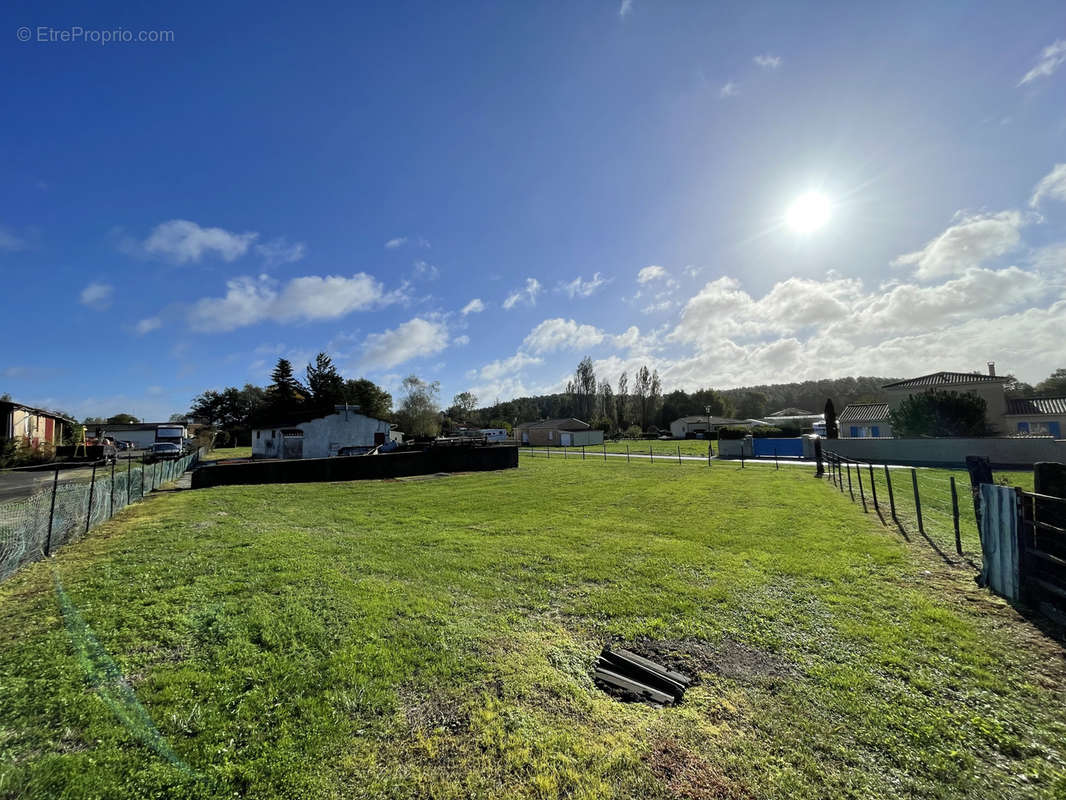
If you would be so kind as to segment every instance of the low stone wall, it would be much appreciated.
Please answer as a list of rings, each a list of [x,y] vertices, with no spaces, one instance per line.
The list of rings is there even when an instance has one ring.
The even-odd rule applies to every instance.
[[[404,451],[368,456],[339,457],[315,459],[271,460],[200,467],[192,475],[192,489],[229,485],[247,485],[281,483],[342,481],[391,478],[447,472],[498,470],[518,467],[518,448],[512,444],[480,447],[432,447],[419,451]]]
[[[823,440],[823,450],[835,452],[844,457],[860,460],[909,466],[952,467],[964,468],[966,456],[980,456],[989,458],[994,468],[1029,468],[1038,462],[1066,462],[1066,441],[1047,438],[1008,438],[988,437],[983,438],[887,439],[847,439]]]

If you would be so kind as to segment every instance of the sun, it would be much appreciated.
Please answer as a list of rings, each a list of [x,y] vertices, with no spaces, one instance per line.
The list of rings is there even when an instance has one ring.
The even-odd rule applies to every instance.
[[[803,234],[811,233],[822,227],[829,219],[831,215],[831,204],[826,196],[816,191],[809,191],[798,197],[789,208],[785,217],[786,222],[793,231]]]

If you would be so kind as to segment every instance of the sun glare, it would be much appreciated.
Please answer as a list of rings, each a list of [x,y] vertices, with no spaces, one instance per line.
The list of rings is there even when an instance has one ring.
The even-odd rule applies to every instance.
[[[813,232],[820,228],[829,220],[831,213],[831,207],[828,198],[818,192],[812,191],[802,195],[795,200],[789,208],[785,218],[788,225],[793,231],[804,234]]]

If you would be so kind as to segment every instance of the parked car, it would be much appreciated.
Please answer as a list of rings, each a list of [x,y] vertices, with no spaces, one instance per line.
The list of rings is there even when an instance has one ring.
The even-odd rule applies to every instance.
[[[118,463],[117,450],[116,445],[106,442],[101,443],[102,451],[102,458],[105,465]]]
[[[178,459],[182,454],[182,448],[178,445],[173,443],[157,442],[146,452],[145,459],[146,462],[151,462]]]

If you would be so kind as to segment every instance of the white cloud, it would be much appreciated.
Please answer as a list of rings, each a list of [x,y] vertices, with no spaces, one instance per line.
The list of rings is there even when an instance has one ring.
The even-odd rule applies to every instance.
[[[228,281],[226,296],[219,298],[203,298],[195,303],[188,316],[189,326],[200,331],[228,331],[269,319],[282,322],[324,320],[336,318],[352,312],[390,304],[404,298],[401,290],[386,293],[381,283],[366,273],[358,273],[350,277],[336,276],[308,276],[295,278],[282,285],[267,275],[238,277]]]
[[[727,98],[737,96],[739,93],[739,85],[732,81],[729,81],[720,88],[719,93],[720,98]]]
[[[452,344],[456,346],[464,346],[470,343],[470,337],[467,335],[463,335],[456,337],[452,340]]]
[[[1021,86],[1042,77],[1050,77],[1066,60],[1066,39],[1061,39],[1044,48],[1039,56],[1035,65],[1023,77],[1017,86]]]
[[[397,237],[389,240],[384,245],[386,249],[396,249],[404,245],[408,241],[407,237]]]
[[[192,221],[175,219],[156,226],[143,244],[143,251],[151,255],[160,255],[177,263],[198,262],[206,254],[214,253],[225,261],[230,262],[244,255],[258,236],[254,231],[236,234],[217,227],[205,228]]]
[[[264,265],[268,268],[282,264],[294,263],[303,259],[306,254],[306,244],[297,242],[289,243],[283,236],[268,242],[255,245],[255,251],[263,259]]]
[[[768,53],[767,54],[757,55],[753,60],[755,64],[764,69],[775,70],[782,64],[782,58]]]
[[[670,275],[664,267],[656,265],[651,265],[643,268],[639,271],[637,278],[638,283],[643,284],[647,283],[651,281],[666,278]]]
[[[590,280],[584,281],[580,275],[570,282],[560,284],[559,289],[568,295],[571,300],[577,297],[586,297],[590,296],[599,288],[610,281],[605,278],[597,271]]]
[[[509,358],[488,363],[480,368],[467,373],[467,377],[483,381],[496,382],[503,378],[516,375],[525,368],[543,363],[543,359],[519,352]]]
[[[631,13],[633,4],[633,0],[622,0],[619,10],[619,16],[623,18],[627,16]]]
[[[641,309],[642,313],[646,314],[661,313],[672,309],[678,306],[678,302],[674,300],[664,299],[647,305]]]
[[[446,325],[440,321],[416,317],[393,329],[367,336],[364,345],[360,366],[364,369],[385,369],[393,367],[419,356],[426,356],[438,353],[448,346],[448,334]]]
[[[159,328],[162,326],[162,321],[157,317],[150,317],[142,319],[136,323],[135,330],[138,335],[143,335]]]
[[[1030,201],[1030,206],[1035,209],[1044,197],[1066,202],[1066,163],[1055,165],[1051,172],[1038,182]]]
[[[463,307],[461,314],[465,316],[472,313],[479,313],[485,310],[485,305],[482,300],[478,298],[474,298]]]
[[[418,260],[413,263],[414,271],[414,277],[419,278],[423,278],[429,280],[434,280],[438,278],[440,273],[438,267],[424,260]]]
[[[955,223],[929,242],[920,250],[900,256],[892,262],[894,266],[915,264],[917,277],[922,280],[947,276],[969,267],[978,266],[991,259],[1001,256],[1017,247],[1020,241],[1020,230],[1027,222],[1018,211],[1009,210],[993,214],[983,213],[967,215],[962,212],[957,213]]]
[[[534,278],[527,278],[525,287],[514,291],[507,297],[503,303],[503,308],[509,310],[520,302],[527,303],[532,306],[536,305],[536,301],[537,295],[541,292],[542,287],[538,280]]]
[[[573,320],[555,318],[545,320],[538,324],[523,341],[523,349],[537,355],[564,349],[585,349],[599,344],[605,340],[604,332],[590,325],[577,323]]]
[[[114,286],[107,284],[93,282],[86,286],[81,292],[79,298],[79,302],[84,305],[95,310],[101,311],[107,309],[111,304],[114,290]]]

